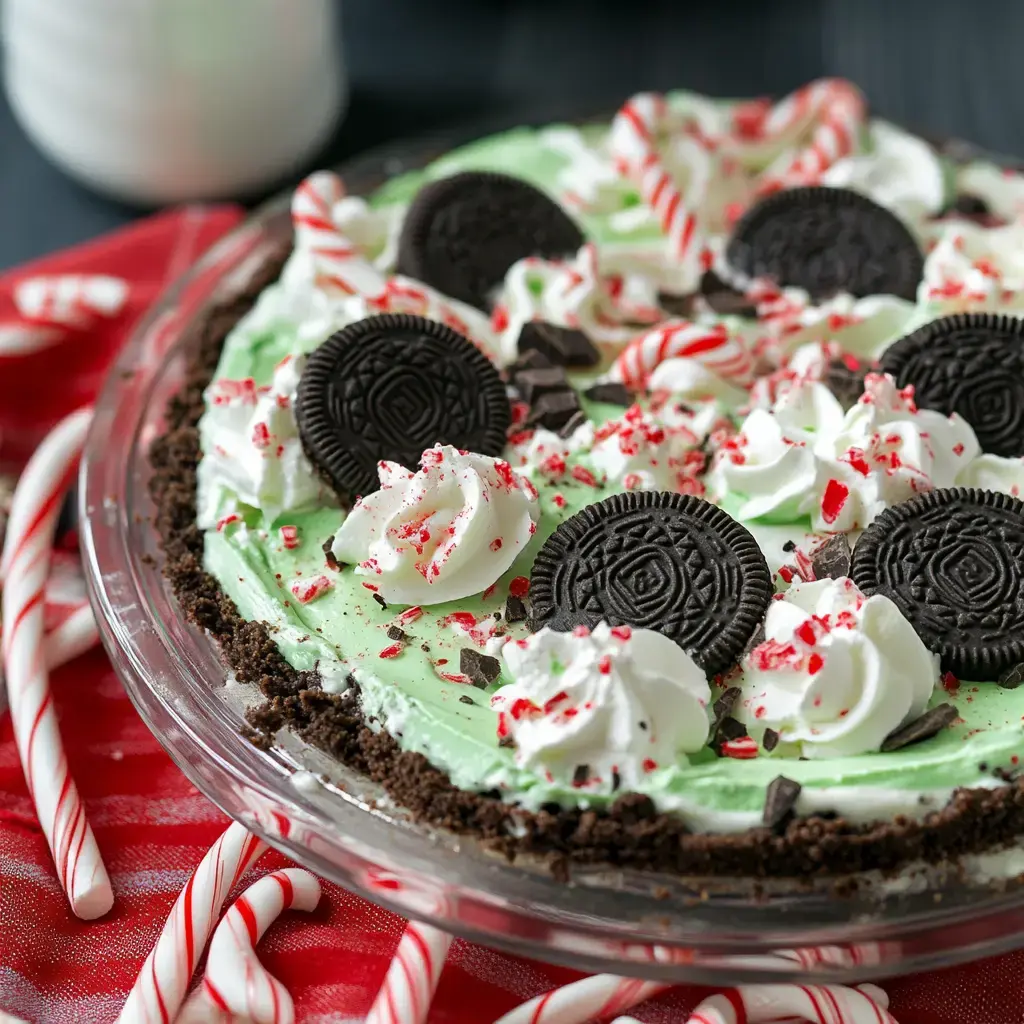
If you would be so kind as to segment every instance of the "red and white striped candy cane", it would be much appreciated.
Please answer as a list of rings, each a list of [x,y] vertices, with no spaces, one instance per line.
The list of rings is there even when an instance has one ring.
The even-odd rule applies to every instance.
[[[854,988],[834,985],[820,986],[782,984],[744,986],[718,993],[702,1001],[688,1018],[687,1024],[784,1024],[807,1024],[898,1024],[888,1011],[888,1000],[884,992],[875,986],[863,985]]]
[[[124,280],[104,275],[76,275],[43,276],[24,279],[14,287],[14,301],[20,315],[28,320],[50,325],[63,326],[86,330],[94,326],[98,320],[114,318],[120,314],[128,298],[129,286]]]
[[[379,296],[384,290],[386,278],[360,255],[356,247],[336,226],[332,218],[332,208],[346,195],[341,178],[331,171],[319,171],[306,178],[294,191],[291,212],[297,247],[308,249],[314,261],[317,284],[326,290],[343,295]]]
[[[302,869],[290,868],[276,871],[259,879],[231,906],[217,926],[211,940],[205,977],[183,1008],[175,1024],[207,1024],[219,1014],[245,1019],[256,1024],[294,1024],[295,1014],[293,1001],[284,986],[265,969],[257,958],[254,948],[267,929],[283,911],[292,908],[307,911],[315,910],[320,898],[320,884],[313,875]]]
[[[432,926],[413,921],[407,925],[381,988],[366,1019],[366,1024],[422,1024],[426,1019],[452,939],[450,935]]]
[[[698,223],[697,212],[706,190],[710,169],[707,154],[696,140],[691,141],[690,179],[685,196],[667,169],[659,152],[659,145],[663,136],[673,129],[673,119],[662,94],[641,93],[632,97],[618,112],[612,122],[608,139],[608,145],[619,169],[635,181],[646,204],[652,208],[664,233],[668,236],[671,256],[682,263],[698,267],[703,240]]]
[[[70,905],[76,915],[89,920],[106,913],[114,902],[109,880],[77,789],[69,773],[49,684],[44,643],[45,590],[56,523],[66,493],[71,486],[92,417],[92,408],[83,408],[65,418],[50,432],[34,454],[16,486],[0,568],[3,579],[3,653],[8,695],[18,750],[32,799]]]
[[[841,79],[820,79],[796,91],[772,109],[764,123],[764,135],[770,136],[783,134],[795,124],[809,117],[818,121],[808,144],[795,155],[790,163],[780,171],[766,174],[757,187],[761,195],[783,188],[817,184],[821,179],[822,174],[838,160],[850,154],[855,146],[858,132],[866,117],[866,107],[862,94],[852,83]]]
[[[581,1024],[592,1019],[603,1019],[627,1010],[671,987],[668,983],[644,981],[605,974],[592,976],[550,991],[525,1002],[500,1018],[494,1024]]]
[[[633,390],[646,387],[653,370],[668,358],[692,358],[724,379],[742,387],[748,386],[753,378],[753,359],[743,339],[737,335],[730,334],[724,325],[701,325],[682,320],[669,320],[639,335],[629,342],[613,363],[609,375],[612,380],[620,381]]]
[[[167,1024],[175,1019],[188,988],[193,973],[226,898],[245,872],[266,849],[265,844],[238,823],[232,823],[206,854],[174,904],[156,944],[144,964],[117,1020],[118,1024]]]
[[[50,347],[62,341],[68,335],[65,330],[43,325],[24,322],[19,320],[0,321],[0,365],[4,359],[22,357]]]

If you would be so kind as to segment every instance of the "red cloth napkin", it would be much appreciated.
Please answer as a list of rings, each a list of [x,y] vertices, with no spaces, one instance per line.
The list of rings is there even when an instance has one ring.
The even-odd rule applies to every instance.
[[[225,827],[228,820],[180,775],[134,710],[104,655],[97,650],[54,673],[53,686],[70,764],[111,876],[116,898],[114,909],[104,919],[86,924],[74,918],[59,887],[44,837],[35,819],[16,752],[9,716],[0,717],[0,1009],[35,1024],[90,1024],[114,1019],[176,896],[203,855]],[[101,272],[123,277],[132,284],[130,300],[119,317],[88,337],[74,338],[56,352],[0,365],[0,424],[7,447],[0,454],[21,457],[52,420],[94,396],[105,369],[132,325],[168,283],[242,216],[234,207],[192,208],[147,220],[117,234],[0,277],[0,320],[11,311],[11,286],[30,274]],[[364,1017],[383,978],[404,923],[399,918],[328,883],[319,909],[311,915],[290,912],[272,927],[258,949],[265,964],[293,993],[299,1022],[351,1021]],[[1010,954],[961,968],[887,982],[892,1012],[900,1024],[1021,1024],[1024,1020],[1024,954]],[[449,955],[429,1020],[435,1024],[487,1023],[527,998],[579,976],[572,972],[456,941]],[[683,986],[634,1012],[643,1022],[679,1022],[705,991]],[[260,861],[249,879],[285,863],[273,852]],[[46,381],[43,397],[32,382]]]

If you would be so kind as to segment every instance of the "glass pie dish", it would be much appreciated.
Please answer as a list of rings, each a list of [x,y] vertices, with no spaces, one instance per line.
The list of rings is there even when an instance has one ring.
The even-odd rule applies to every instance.
[[[229,302],[290,239],[289,198],[270,202],[217,246],[162,298],[123,351],[101,397],[81,470],[81,535],[93,606],[112,662],[143,719],[187,777],[219,807],[302,865],[403,915],[424,919],[472,940],[588,970],[608,970],[646,977],[707,982],[814,979],[846,982],[942,966],[1019,946],[1024,920],[1024,892],[1006,880],[1024,871],[1024,849],[975,856],[955,865],[915,865],[890,878],[860,875],[843,885],[834,877],[777,880],[670,877],[609,867],[573,867],[571,882],[556,880],[544,863],[520,859],[508,864],[469,838],[422,825],[389,800],[382,788],[283,731],[272,750],[260,750],[243,736],[246,709],[263,700],[258,690],[232,680],[211,637],[187,621],[162,572],[149,488],[148,445],[162,430],[166,404],[183,386],[190,357],[199,343],[198,318],[212,304]],[[341,169],[349,192],[364,195],[396,173],[419,167],[464,139],[447,138],[381,150]]]

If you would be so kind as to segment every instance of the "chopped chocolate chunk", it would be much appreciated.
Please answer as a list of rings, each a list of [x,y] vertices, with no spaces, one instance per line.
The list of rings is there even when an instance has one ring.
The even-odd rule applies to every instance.
[[[529,349],[519,354],[515,361],[508,368],[509,378],[514,381],[519,374],[527,370],[549,368],[554,364],[541,352],[535,349]]]
[[[774,829],[784,822],[792,813],[802,788],[799,783],[784,776],[779,775],[767,787],[762,819],[763,823],[766,827]]]
[[[469,695],[463,694],[465,695],[460,695],[459,700],[461,703],[475,706],[476,702]]]
[[[748,653],[756,647],[765,642],[766,638],[765,622],[761,621],[758,625],[748,641],[745,649],[744,654]]]
[[[823,382],[837,399],[844,410],[848,410],[857,404],[864,391],[867,368],[861,366],[851,356],[832,360],[828,365]]]
[[[671,315],[677,317],[688,318],[692,316],[695,310],[696,300],[699,293],[693,292],[684,294],[659,291],[657,295],[657,302],[659,307]]]
[[[954,212],[962,214],[968,217],[982,216],[990,213],[990,209],[985,199],[977,195],[966,193],[959,193],[947,208],[947,212]]]
[[[922,715],[901,728],[888,735],[879,749],[883,752],[890,752],[927,739],[935,735],[958,717],[958,710],[951,704],[943,703],[927,711]]]
[[[764,732],[762,743],[764,749],[768,752],[773,751],[777,746],[781,737],[778,732],[770,728],[766,728]]]
[[[609,381],[596,383],[592,385],[584,391],[584,396],[592,401],[607,404],[628,407],[633,404],[634,399],[630,390],[622,383]]]
[[[552,392],[541,395],[532,406],[526,422],[527,427],[544,427],[551,430],[556,431],[570,420],[579,409],[578,398],[574,391],[568,391]]]
[[[387,635],[389,639],[396,641],[400,641],[404,642],[408,640],[408,634],[401,628],[395,625],[390,625],[387,630]]]
[[[734,718],[725,716],[718,725],[717,732],[717,739],[720,741],[730,741],[746,737],[748,734],[746,726],[741,722]]]
[[[718,726],[724,718],[730,714],[741,694],[741,689],[735,685],[726,689],[713,705],[714,724],[713,728],[717,729]]]
[[[514,595],[509,595],[506,600],[505,611],[505,618],[508,623],[517,623],[526,621],[528,616],[525,604],[521,598]]]
[[[538,351],[556,365],[571,367],[594,367],[600,362],[600,352],[583,332],[575,329],[557,326],[546,322],[535,320],[526,323],[521,330],[517,343],[517,348],[520,353],[530,350]]]
[[[812,567],[816,579],[820,580],[828,578],[836,579],[849,576],[852,553],[846,533],[832,535],[812,556]]]
[[[1000,675],[997,681],[997,685],[1006,689],[1015,689],[1024,683],[1024,663],[1019,663],[1010,667]]]
[[[756,305],[744,293],[734,288],[712,270],[708,270],[702,276],[700,283],[700,293],[711,310],[722,315],[735,315],[756,319],[757,313]]]
[[[619,772],[614,769],[611,772],[611,785],[612,791],[616,791],[620,788],[621,782],[621,778]]]
[[[782,546],[782,550],[787,553],[791,553],[795,550],[797,546],[795,542],[791,540],[787,540]]]
[[[513,383],[525,402],[533,405],[542,394],[566,391],[570,388],[564,368],[555,366],[551,366],[520,371],[513,378]]]
[[[425,642],[421,644],[421,650],[426,653],[429,653],[431,649],[428,643]]]
[[[515,748],[515,741],[513,737],[509,735],[499,738],[498,745],[501,748]]]
[[[580,764],[575,767],[572,781],[575,786],[581,786],[586,784],[590,776],[590,768],[588,764]]]
[[[333,570],[339,570],[343,567],[332,551],[332,547],[334,539],[333,535],[323,542],[322,549],[324,553],[327,566]]]
[[[374,600],[382,609],[386,610],[388,606],[386,601],[383,596],[375,592],[372,596]]]
[[[484,654],[474,648],[462,648],[460,652],[460,672],[468,677],[471,683],[475,686],[482,689],[494,682],[500,674],[501,666],[497,658]]]
[[[558,429],[558,435],[563,438],[569,438],[577,429],[588,421],[586,414],[582,410],[578,410]]]

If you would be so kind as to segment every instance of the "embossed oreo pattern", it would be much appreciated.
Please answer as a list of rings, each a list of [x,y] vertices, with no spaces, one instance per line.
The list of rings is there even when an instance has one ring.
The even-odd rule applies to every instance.
[[[710,676],[734,665],[765,615],[773,590],[765,559],[750,533],[721,509],[697,497],[658,492],[620,493],[587,507],[561,525],[538,553],[530,580],[534,625],[567,631],[581,624],[592,627],[601,621],[659,630],[682,646]]]
[[[884,511],[864,533],[855,547],[851,570],[852,580],[867,594],[881,593],[893,600],[929,649],[940,655],[943,670],[972,681],[993,680],[1024,657],[1024,503],[1005,494],[966,488],[955,488],[932,491]]]
[[[491,294],[502,282],[510,265],[531,255],[550,258],[573,255],[585,241],[579,227],[552,199],[522,180],[501,174],[480,172],[463,172],[426,185],[415,197],[405,217],[399,245],[398,270],[478,308],[488,309]]]
[[[882,356],[882,369],[892,375],[900,386],[913,385],[917,405],[947,414],[957,412],[973,427],[984,452],[1007,457],[1024,456],[1024,320],[996,314],[979,313],[954,315],[936,320],[895,342]]]
[[[301,439],[307,455],[340,495],[350,500],[378,489],[377,463],[381,460],[395,461],[416,470],[423,451],[439,442],[493,457],[501,454],[511,415],[505,387],[495,367],[469,340],[439,322],[404,314],[388,314],[364,319],[336,333],[311,354],[303,372],[297,394],[296,413]]]
[[[767,278],[782,286],[803,288],[817,301],[843,291],[858,297],[879,294],[892,294],[914,302],[923,271],[923,257],[913,236],[896,216],[864,196],[845,189],[811,187],[787,190],[773,194],[751,208],[738,222],[726,251],[727,264],[749,278]]]

